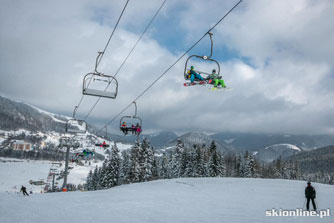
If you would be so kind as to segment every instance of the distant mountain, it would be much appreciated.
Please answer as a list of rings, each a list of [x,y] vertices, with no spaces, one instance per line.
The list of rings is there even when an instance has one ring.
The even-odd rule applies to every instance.
[[[197,132],[189,132],[179,137],[172,141],[169,145],[170,146],[176,145],[177,141],[177,140],[181,140],[184,144],[186,147],[190,147],[194,145],[194,144],[198,145],[202,145],[205,144],[206,146],[210,146],[210,145],[213,140],[209,135],[203,133]],[[219,143],[216,142],[217,148],[219,151],[224,152],[228,151],[228,149],[224,146]]]
[[[170,143],[178,137],[174,132],[168,131],[159,131],[159,132],[152,134],[143,134],[143,137],[146,137],[149,141],[152,146],[161,148]]]
[[[334,144],[334,135],[300,135],[278,134],[263,134],[241,133],[218,133],[216,134],[210,135],[211,138],[223,145],[233,147],[240,151],[258,151],[269,146],[279,144],[289,144],[294,145],[304,150],[308,150],[330,145]]]
[[[24,129],[32,131],[45,131],[65,132],[65,124],[68,119],[67,117],[50,113],[39,109],[27,104],[21,102],[17,102],[0,96],[0,130],[13,130]]]
[[[318,173],[316,172],[325,173],[333,173],[334,167],[334,145],[330,146],[328,146],[312,150],[313,151],[303,151],[299,153],[289,157],[285,160],[288,160],[297,161],[301,170],[301,172],[306,173]]]
[[[280,157],[284,159],[296,154],[302,151],[303,150],[294,145],[288,144],[274,144],[276,145],[272,145],[258,151],[253,154],[255,157],[263,161],[270,162]]]

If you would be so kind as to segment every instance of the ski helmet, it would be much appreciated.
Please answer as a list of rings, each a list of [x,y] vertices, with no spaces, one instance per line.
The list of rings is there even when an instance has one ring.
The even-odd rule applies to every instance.
[[[190,69],[193,70],[194,68],[194,66],[191,66]]]
[[[216,70],[214,69],[213,68],[212,73],[216,73]]]

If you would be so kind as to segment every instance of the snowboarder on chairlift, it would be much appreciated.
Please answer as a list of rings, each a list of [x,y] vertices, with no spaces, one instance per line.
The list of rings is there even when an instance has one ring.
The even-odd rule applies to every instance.
[[[191,83],[194,83],[195,79],[199,79],[198,80],[204,81],[204,78],[194,70],[194,66],[191,66],[189,71],[188,72],[188,73],[190,76]]]
[[[221,85],[222,88],[226,88],[226,86],[223,79],[221,79],[222,77],[217,74],[215,69],[213,69],[212,72],[212,74],[208,76],[208,82],[209,84],[213,84],[216,89],[219,85]]]
[[[24,197],[25,195],[29,196],[29,195],[26,190],[26,189],[27,188],[22,185],[20,192],[23,192]]]
[[[306,205],[307,210],[309,210],[309,205],[311,199],[313,207],[313,208],[316,212],[316,205],[314,200],[316,197],[316,192],[313,186],[311,186],[311,182],[307,182],[307,186],[308,185],[305,189],[305,196],[307,200]]]

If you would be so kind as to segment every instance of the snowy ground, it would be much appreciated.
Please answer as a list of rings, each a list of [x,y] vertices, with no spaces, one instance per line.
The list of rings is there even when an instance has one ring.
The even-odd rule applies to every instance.
[[[304,192],[305,182],[284,180],[250,179],[226,178],[191,178],[189,179],[181,179],[163,180],[119,186],[108,190],[89,192],[77,192],[37,194],[27,197],[20,195],[0,192],[0,222],[25,222],[29,223],[42,222],[81,222],[106,222],[127,223],[166,222],[193,223],[198,222],[219,223],[223,222],[250,223],[273,222],[277,223],[288,222],[312,223],[317,222],[334,222],[334,216],[321,218],[315,217],[266,217],[264,212],[273,208],[292,209],[301,208],[304,203]],[[321,184],[314,184],[317,191],[317,202],[320,209],[334,208],[334,186]]]
[[[0,192],[5,192],[14,193],[19,191],[22,185],[26,186],[28,192],[31,191],[35,193],[40,193],[40,191],[44,189],[44,186],[35,186],[30,184],[29,180],[37,181],[38,180],[43,180],[45,183],[52,163],[51,161],[43,161],[14,159],[6,158],[0,158]],[[83,184],[85,181],[90,170],[94,170],[96,165],[101,166],[103,161],[96,161],[98,162],[91,161],[91,165],[85,164],[85,166],[81,166],[74,164],[70,163],[70,166],[74,168],[70,170],[68,177],[68,183],[76,184]],[[56,169],[60,170],[64,170],[64,162],[62,162],[62,166]],[[57,182],[60,187],[64,183],[60,180],[55,182]]]

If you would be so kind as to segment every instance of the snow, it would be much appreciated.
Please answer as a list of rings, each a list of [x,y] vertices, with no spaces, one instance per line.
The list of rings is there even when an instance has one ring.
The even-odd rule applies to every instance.
[[[162,180],[120,186],[105,190],[90,192],[77,192],[37,194],[27,197],[15,194],[0,193],[0,222],[24,222],[28,223],[43,222],[57,223],[62,222],[81,222],[79,223],[92,222],[142,223],[151,222],[195,223],[199,222],[218,223],[224,222],[253,223],[275,222],[273,223],[290,222],[310,223],[319,222],[325,223],[334,222],[334,216],[321,218],[316,217],[266,217],[265,212],[273,208],[294,210],[303,206],[304,202],[304,192],[305,182],[301,181],[257,179],[223,178],[191,178],[182,179]],[[334,199],[330,199],[334,194],[334,186],[314,183],[318,195],[317,199],[320,209],[334,208]]]
[[[50,168],[51,162],[49,161],[31,161],[16,159],[4,158],[0,158],[0,192],[8,191],[9,192],[16,192],[20,190],[22,184],[27,187],[27,191],[40,192],[45,186],[36,186],[30,185],[29,180],[46,180]]]
[[[284,146],[288,148],[293,150],[302,151],[300,148],[294,145],[290,144],[274,144],[276,145],[272,145],[265,148],[266,151],[267,149],[276,147],[280,146]]]
[[[42,161],[17,159],[5,158],[0,158],[0,192],[7,192],[14,193],[20,190],[21,185],[27,186],[27,191],[32,191],[35,193],[40,193],[40,191],[44,189],[44,185],[42,186],[35,186],[30,184],[29,181],[31,180],[35,181],[40,180],[47,181],[47,177],[51,166],[52,166],[53,161]],[[81,184],[85,183],[88,174],[90,170],[94,170],[95,166],[102,166],[102,161],[93,161],[92,159],[91,164],[92,165],[86,164],[82,166],[70,163],[73,168],[69,170],[68,181],[66,182],[73,184]],[[64,170],[65,162],[62,162],[62,166],[57,168],[58,172]],[[57,181],[59,187],[63,184],[63,180]]]
[[[47,115],[53,119],[54,121],[62,123],[67,123],[64,121],[60,120],[55,117],[56,116],[57,116],[56,114],[45,111],[36,107],[32,105],[24,103],[27,105],[35,109],[40,113],[43,113]],[[61,116],[64,118],[69,120],[70,119],[72,118],[65,116]]]
[[[229,144],[234,142],[236,140],[233,138],[229,139],[224,140],[225,143]]]

